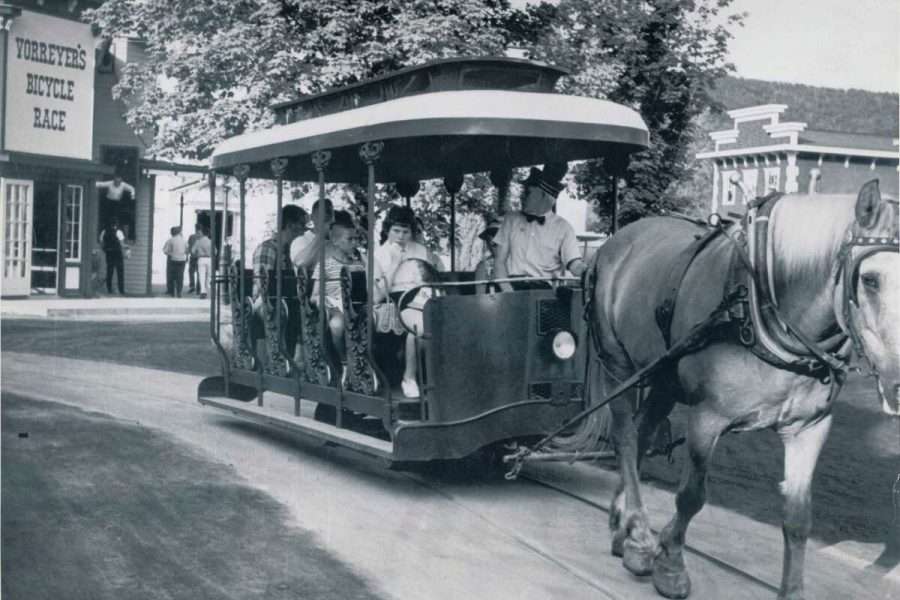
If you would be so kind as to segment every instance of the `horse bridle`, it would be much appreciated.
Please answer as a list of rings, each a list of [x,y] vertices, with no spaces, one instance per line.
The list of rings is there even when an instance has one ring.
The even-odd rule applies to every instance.
[[[888,209],[886,217],[881,219],[881,228],[865,229],[856,221],[848,227],[844,240],[836,257],[835,274],[835,283],[842,283],[842,289],[839,309],[835,306],[835,316],[843,332],[848,335],[858,356],[864,359],[868,366],[868,373],[877,377],[879,373],[876,365],[867,355],[853,317],[853,310],[859,310],[857,286],[861,263],[872,255],[882,252],[900,252],[900,235],[898,231],[900,212],[897,201],[889,200],[880,200]]]

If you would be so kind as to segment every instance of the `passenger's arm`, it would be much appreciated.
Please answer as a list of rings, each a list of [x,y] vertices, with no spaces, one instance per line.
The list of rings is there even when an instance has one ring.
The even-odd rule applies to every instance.
[[[303,245],[294,253],[292,253],[292,260],[296,266],[308,269],[312,267],[318,260],[321,249],[325,242],[324,236],[316,234],[310,243],[299,242]]]

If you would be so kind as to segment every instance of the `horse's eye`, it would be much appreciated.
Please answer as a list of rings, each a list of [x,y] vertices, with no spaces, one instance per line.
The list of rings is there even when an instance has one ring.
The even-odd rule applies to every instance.
[[[880,279],[878,274],[872,273],[866,273],[861,276],[861,282],[864,287],[869,291],[875,292],[879,291],[880,287]]]

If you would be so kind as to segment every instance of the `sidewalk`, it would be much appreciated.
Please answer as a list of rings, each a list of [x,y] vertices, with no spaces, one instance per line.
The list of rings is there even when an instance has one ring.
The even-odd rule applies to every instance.
[[[171,298],[167,296],[147,297],[127,297],[116,296],[93,298],[61,298],[57,296],[20,299],[8,299],[0,300],[0,317],[5,318],[40,318],[96,320],[134,320],[151,319],[205,321],[209,314],[209,300],[196,297]]]

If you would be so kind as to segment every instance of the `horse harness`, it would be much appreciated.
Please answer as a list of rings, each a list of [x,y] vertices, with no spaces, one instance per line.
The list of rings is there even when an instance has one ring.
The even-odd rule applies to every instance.
[[[780,313],[774,292],[772,212],[781,194],[774,193],[752,201],[740,224],[729,226],[717,215],[712,215],[707,225],[708,230],[685,249],[677,259],[671,275],[668,295],[656,309],[656,319],[668,348],[672,340],[670,331],[677,295],[690,266],[712,239],[724,234],[732,243],[734,252],[725,287],[725,297],[734,299],[718,330],[710,333],[707,343],[715,339],[736,339],[762,360],[779,368],[822,378],[826,382],[832,377],[841,383],[848,369],[851,347],[869,363],[870,371],[874,371],[874,366],[865,355],[859,336],[851,320],[851,310],[858,307],[856,288],[861,261],[880,251],[900,251],[897,202],[889,200],[882,201],[887,210],[882,211],[876,223],[865,228],[856,219],[848,229],[832,270],[835,283],[843,282],[840,311],[834,311],[839,327],[824,340],[811,340]],[[702,221],[682,217],[696,224]],[[866,184],[877,186],[877,181]]]
[[[831,386],[829,404],[834,400],[848,372],[851,344],[859,355],[865,357],[864,349],[851,320],[851,309],[858,306],[855,288],[861,262],[872,254],[882,251],[900,251],[897,201],[886,200],[876,223],[863,226],[856,219],[848,229],[832,270],[836,282],[843,280],[841,312],[836,314],[840,331],[821,341],[811,340],[790,323],[779,311],[775,297],[772,263],[771,213],[782,194],[774,193],[752,201],[740,223],[728,222],[715,213],[706,221],[680,215],[670,215],[707,228],[675,259],[667,286],[668,294],[655,310],[655,317],[667,347],[666,353],[637,371],[621,383],[600,402],[592,405],[571,418],[531,447],[522,447],[502,460],[512,464],[506,478],[515,480],[528,456],[542,449],[551,440],[634,386],[639,385],[655,372],[704,347],[715,340],[736,339],[762,360],[776,367],[819,378]],[[730,241],[734,250],[721,302],[706,319],[694,325],[684,337],[672,343],[671,329],[678,293],[689,269],[699,255],[717,238],[723,235]],[[583,276],[584,312],[596,357],[600,361],[598,334],[590,319],[599,253],[593,257]],[[877,179],[865,185],[861,194],[873,185],[877,196]],[[680,440],[669,444],[668,453],[678,444]],[[872,372],[877,375],[874,365],[866,358]]]

